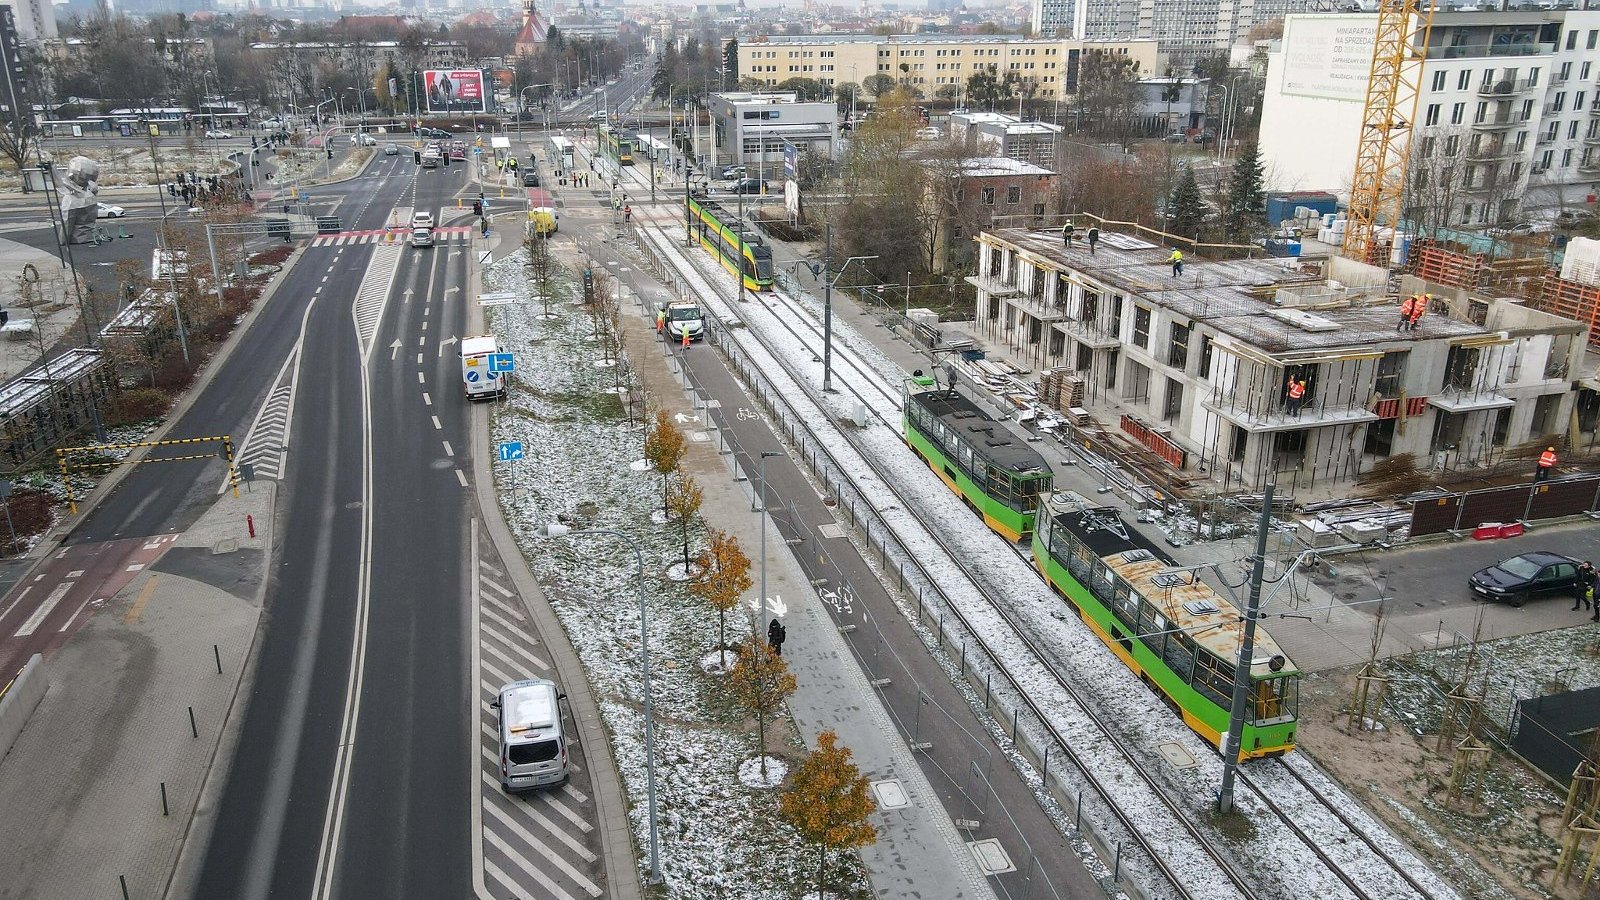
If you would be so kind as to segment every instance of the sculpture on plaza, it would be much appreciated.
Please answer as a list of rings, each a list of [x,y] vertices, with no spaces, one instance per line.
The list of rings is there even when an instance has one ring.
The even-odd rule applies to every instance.
[[[65,175],[56,179],[60,195],[62,219],[67,242],[73,244],[90,242],[98,213],[98,180],[100,172],[98,161],[82,156],[76,156],[68,163]]]

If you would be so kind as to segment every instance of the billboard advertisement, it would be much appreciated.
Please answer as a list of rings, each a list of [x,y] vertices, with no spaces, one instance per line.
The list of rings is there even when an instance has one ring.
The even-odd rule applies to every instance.
[[[1283,41],[1282,94],[1364,103],[1370,77],[1376,33],[1376,16],[1368,15],[1295,16],[1287,19]]]
[[[427,109],[431,112],[487,112],[486,96],[482,70],[472,69],[460,70],[427,70],[423,72]]]

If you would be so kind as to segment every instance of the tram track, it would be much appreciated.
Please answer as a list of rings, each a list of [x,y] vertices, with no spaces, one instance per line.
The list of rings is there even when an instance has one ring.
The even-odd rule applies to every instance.
[[[895,480],[872,454],[863,452],[851,437],[845,438],[857,455],[901,501],[903,509],[911,514],[989,605],[1010,626],[1012,638],[1028,648],[1064,694],[1076,705],[1078,713],[1094,724],[1137,778],[1149,787],[1149,798],[1159,805],[1191,841],[1204,852],[1216,870],[1242,900],[1258,900],[1261,896],[1166,793],[1154,787],[1153,777],[1117,739],[1072,686],[1066,682],[1022,627],[984,587],[973,580],[968,566],[917,510],[918,505],[893,486]],[[1106,813],[1115,819],[1130,840],[1141,848],[1148,862],[1183,900],[1216,900],[1219,896],[1213,888],[1193,889],[1193,876],[1187,878],[1174,868],[1167,854],[1126,811],[1117,798],[1052,721],[1054,715],[1042,707],[999,662],[1000,655],[963,611],[947,597],[943,588],[934,588],[945,597],[944,607],[960,621],[962,628],[980,644],[1003,676],[1011,680],[1019,701],[1028,707],[1072,764],[1080,780],[1094,791]],[[826,408],[805,385],[805,376],[793,371],[793,365],[730,306],[753,339],[784,368],[819,411]],[[849,472],[849,466],[813,432],[813,443],[824,452],[837,472]],[[702,278],[714,276],[698,253],[685,259]],[[938,584],[919,559],[902,545],[907,557],[921,569],[930,584]],[[862,402],[867,402],[853,386],[846,386],[846,391]],[[879,392],[892,399],[898,399],[880,388]],[[878,379],[882,377],[859,369],[862,373]]]
[[[1296,766],[1315,767],[1311,760],[1262,760],[1249,771],[1239,770],[1239,780],[1297,836],[1358,900],[1376,900],[1396,896],[1414,896],[1423,900],[1438,900],[1456,895],[1444,885],[1427,886],[1335,801],[1320,790]],[[1342,831],[1411,889],[1412,894],[1372,893],[1348,870],[1360,865],[1360,860],[1339,861],[1325,848],[1327,835],[1318,840],[1277,798],[1297,788],[1307,800],[1294,805],[1302,811],[1314,805],[1316,817]],[[834,355],[836,361],[843,357],[847,367],[864,376],[874,391],[884,397],[896,411],[903,407],[898,394],[885,389],[883,375],[860,359],[860,354],[850,348],[843,354],[836,348]],[[775,291],[776,304],[793,311],[809,333],[820,341],[824,336],[812,310],[801,300]],[[790,321],[775,315],[777,323],[802,342],[806,340]],[[1028,565],[1033,561],[1014,544],[1010,548]],[[847,390],[859,400],[866,402],[859,392],[847,385]],[[963,565],[970,579],[977,580],[976,574]],[[1275,780],[1270,773],[1281,773],[1287,778]],[[1269,789],[1264,783],[1270,779],[1278,782]],[[1049,661],[1048,654],[1038,651],[1042,659]],[[1074,689],[1061,682],[1069,693]]]
[[[1272,760],[1241,780],[1252,797],[1269,810],[1356,900],[1387,900],[1400,897],[1443,900],[1457,896],[1446,885],[1426,886],[1366,832],[1366,827],[1313,785],[1287,760]],[[1190,821],[1191,810],[1169,793],[1096,709],[1065,676],[1055,655],[1030,636],[1030,625],[1019,620],[1004,597],[1006,586],[993,584],[990,574],[970,564],[968,555],[954,548],[877,456],[843,428],[836,432],[892,493],[993,612],[1006,623],[1011,635],[1051,677],[1052,683],[1098,731],[1145,788],[1243,898],[1262,896],[1212,838]],[[1153,867],[1182,897],[1211,897],[1216,893],[1195,892],[1128,815],[1094,772],[1074,752],[1045,709],[1036,702],[1001,661],[1003,656],[943,590],[938,590],[964,630],[982,646],[1001,674],[1017,688],[1018,697],[1065,751],[1083,781],[1094,788],[1102,804],[1145,852]],[[901,407],[899,391],[889,386],[887,377],[841,341],[834,349],[835,370],[853,371],[860,379],[843,379],[843,389],[886,425],[899,428],[885,419],[880,404],[868,400],[856,386],[858,380],[896,411]],[[774,292],[771,305],[759,301],[772,320],[820,361],[821,325],[799,299]],[[797,371],[798,363],[739,312],[739,304],[725,304],[767,355],[778,362],[817,410],[830,417],[824,399],[815,395],[807,382],[816,376]],[[1341,851],[1360,845],[1372,859],[1364,862],[1346,851],[1337,858],[1322,845],[1332,837],[1321,831],[1342,828],[1355,839],[1335,841]],[[685,257],[702,280],[726,273],[698,253]],[[808,425],[813,441],[840,474],[851,470]],[[1293,782],[1307,799],[1294,805],[1302,812],[1294,813],[1278,800]],[[1374,866],[1386,867],[1399,881],[1380,887],[1371,885]],[[935,584],[927,564],[897,536],[896,541],[909,559]],[[1033,561],[1015,545],[1008,545],[1030,569]],[[890,533],[882,510],[872,510]],[[1283,771],[1287,777],[1274,779],[1265,773]],[[1312,826],[1297,821],[1297,817],[1316,820]]]

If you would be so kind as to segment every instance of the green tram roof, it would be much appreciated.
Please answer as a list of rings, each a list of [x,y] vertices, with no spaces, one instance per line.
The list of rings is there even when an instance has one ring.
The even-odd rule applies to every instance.
[[[1230,663],[1236,660],[1242,647],[1244,618],[1233,603],[1199,578],[1193,569],[1182,568],[1158,546],[1122,521],[1115,507],[1086,508],[1078,503],[1062,504],[1052,499],[1045,504],[1053,525],[1073,534],[1171,623],[1169,627],[1182,630],[1210,654]],[[1251,672],[1254,679],[1297,674],[1297,670],[1277,642],[1258,624],[1254,637]],[[1283,667],[1275,673],[1269,663],[1275,655],[1283,658]]]
[[[993,420],[969,399],[952,389],[913,390],[911,399],[926,409],[988,461],[1016,473],[1050,475],[1052,471],[1040,453],[1018,440],[1003,426]]]
[[[745,245],[753,249],[766,247],[763,235],[737,216],[715,201],[710,201],[699,195],[691,195],[690,204],[710,215],[718,222],[730,230],[740,234]]]

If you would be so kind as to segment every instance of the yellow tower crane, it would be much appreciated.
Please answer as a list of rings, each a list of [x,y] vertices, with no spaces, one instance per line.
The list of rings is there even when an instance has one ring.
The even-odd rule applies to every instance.
[[[1421,74],[1431,28],[1432,7],[1422,8],[1417,0],[1380,0],[1373,55],[1353,178],[1343,250],[1346,256],[1364,262],[1386,265],[1388,244],[1376,241],[1375,232],[1380,224],[1398,228],[1405,185],[1410,135],[1418,103]]]

